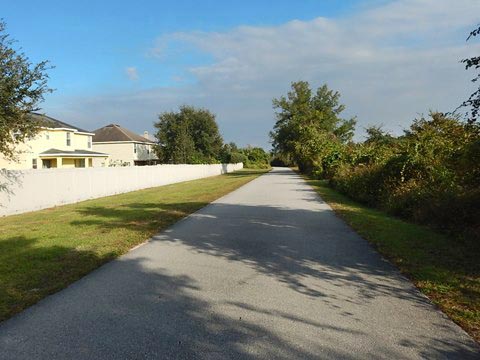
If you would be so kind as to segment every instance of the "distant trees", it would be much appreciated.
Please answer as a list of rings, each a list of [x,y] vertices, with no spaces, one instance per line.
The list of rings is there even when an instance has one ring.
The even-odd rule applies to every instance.
[[[234,142],[229,142],[231,143],[224,144],[221,150],[220,155],[220,161],[223,163],[238,163],[243,162],[244,164],[246,160],[246,156],[245,156]]]
[[[292,82],[290,93],[285,96],[273,100],[273,106],[276,111],[277,120],[271,135],[275,152],[292,159],[299,167],[303,171],[309,172],[313,171],[328,172],[330,167],[334,166],[341,155],[342,144],[351,140],[356,122],[355,118],[344,119],[339,116],[345,107],[339,103],[340,94],[328,89],[327,85],[320,86],[314,94],[308,82],[304,81]]]
[[[221,161],[224,163],[238,163],[243,162],[245,168],[261,169],[265,169],[270,167],[270,162],[271,156],[264,149],[260,147],[256,147],[248,146],[244,148],[238,148],[235,143],[232,142],[228,144],[224,144],[221,153]]]
[[[165,112],[159,115],[159,121],[153,124],[157,128],[156,136],[158,143],[155,150],[161,162],[176,164],[184,163],[188,164],[213,163],[238,163],[243,162],[246,168],[269,168],[270,155],[261,148],[248,146],[240,149],[233,141],[224,145],[215,119],[215,115],[208,110],[185,105],[180,107],[178,112]]]
[[[8,34],[5,33],[6,24],[0,21],[0,153],[6,158],[11,159],[15,158],[15,147],[26,139],[36,134],[41,124],[34,121],[27,115],[31,112],[40,110],[38,106],[44,99],[44,95],[52,91],[47,85],[48,76],[46,71],[50,68],[47,61],[43,61],[37,64],[32,64],[24,53],[17,52],[13,47],[14,40],[10,39]]]
[[[265,169],[270,167],[271,155],[262,148],[258,147],[247,146],[246,148],[240,149],[240,153],[245,156],[244,166],[247,168],[260,169]]]
[[[209,110],[203,109],[198,109],[192,106],[181,106],[178,112],[165,112],[159,115],[159,121],[153,124],[157,128],[156,138],[159,140],[155,150],[161,162],[168,163],[178,164],[181,163],[214,163],[219,161],[220,153],[222,147],[223,141],[213,114]]]

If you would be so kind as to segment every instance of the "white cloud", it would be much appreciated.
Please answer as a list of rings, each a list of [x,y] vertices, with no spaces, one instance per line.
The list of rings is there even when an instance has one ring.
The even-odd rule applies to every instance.
[[[138,72],[136,67],[128,67],[124,69],[127,76],[130,80],[135,81],[139,79],[139,77]]]
[[[191,66],[185,69],[186,74],[197,81],[170,88],[159,88],[128,94],[89,99],[87,106],[95,114],[102,114],[104,120],[120,116],[128,127],[128,121],[139,121],[150,125],[159,111],[170,110],[183,103],[187,103],[207,107],[217,113],[220,126],[226,139],[246,143],[266,145],[269,131],[274,123],[271,99],[287,93],[291,81],[308,80],[314,87],[325,83],[342,94],[342,101],[347,107],[346,115],[358,115],[359,129],[373,123],[383,123],[388,130],[398,133],[410,123],[413,118],[430,110],[448,111],[454,109],[467,95],[472,88],[469,82],[472,75],[465,71],[459,60],[479,51],[479,45],[472,41],[465,43],[466,36],[479,20],[480,4],[479,0],[399,0],[338,19],[316,18],[310,21],[294,20],[279,26],[262,27],[256,26],[241,26],[225,32],[180,32],[161,36],[149,53],[158,57],[159,65],[168,58],[178,56],[178,52],[201,51],[215,59],[208,65]]]

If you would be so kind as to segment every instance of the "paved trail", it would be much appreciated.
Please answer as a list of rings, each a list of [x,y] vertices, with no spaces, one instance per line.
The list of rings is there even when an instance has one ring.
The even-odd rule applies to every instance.
[[[396,359],[421,358],[480,359],[480,348],[458,327],[437,310],[406,280],[362,239],[343,223],[303,180],[288,169],[275,169],[205,208],[158,235],[147,244],[104,266],[62,291],[50,297],[0,325],[0,359],[159,359],[168,358],[191,359],[311,359],[334,358],[357,359]]]

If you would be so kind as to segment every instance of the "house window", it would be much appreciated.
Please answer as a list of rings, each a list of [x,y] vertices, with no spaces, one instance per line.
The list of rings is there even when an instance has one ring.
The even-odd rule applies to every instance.
[[[150,145],[147,145],[147,154],[150,154]]]
[[[67,146],[71,146],[71,134],[72,133],[68,132],[66,134],[66,144]]]
[[[51,168],[52,166],[52,160],[48,159],[44,159],[43,161],[42,159],[43,166],[41,167],[46,168]]]
[[[88,148],[91,148],[92,146],[92,138],[90,135],[88,138]]]
[[[134,153],[137,153],[137,145],[138,144],[134,143]]]
[[[84,168],[85,166],[85,159],[75,159],[75,167],[80,168]]]
[[[37,169],[37,159],[32,159],[32,167],[33,169]]]

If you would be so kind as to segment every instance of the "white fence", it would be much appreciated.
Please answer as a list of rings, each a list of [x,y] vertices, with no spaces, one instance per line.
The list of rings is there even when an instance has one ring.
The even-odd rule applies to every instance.
[[[81,201],[153,187],[218,175],[234,171],[243,168],[243,163],[237,164],[185,165],[166,165],[123,167],[59,169],[45,169],[18,171],[8,171],[4,170],[0,172],[0,216],[22,213]]]

